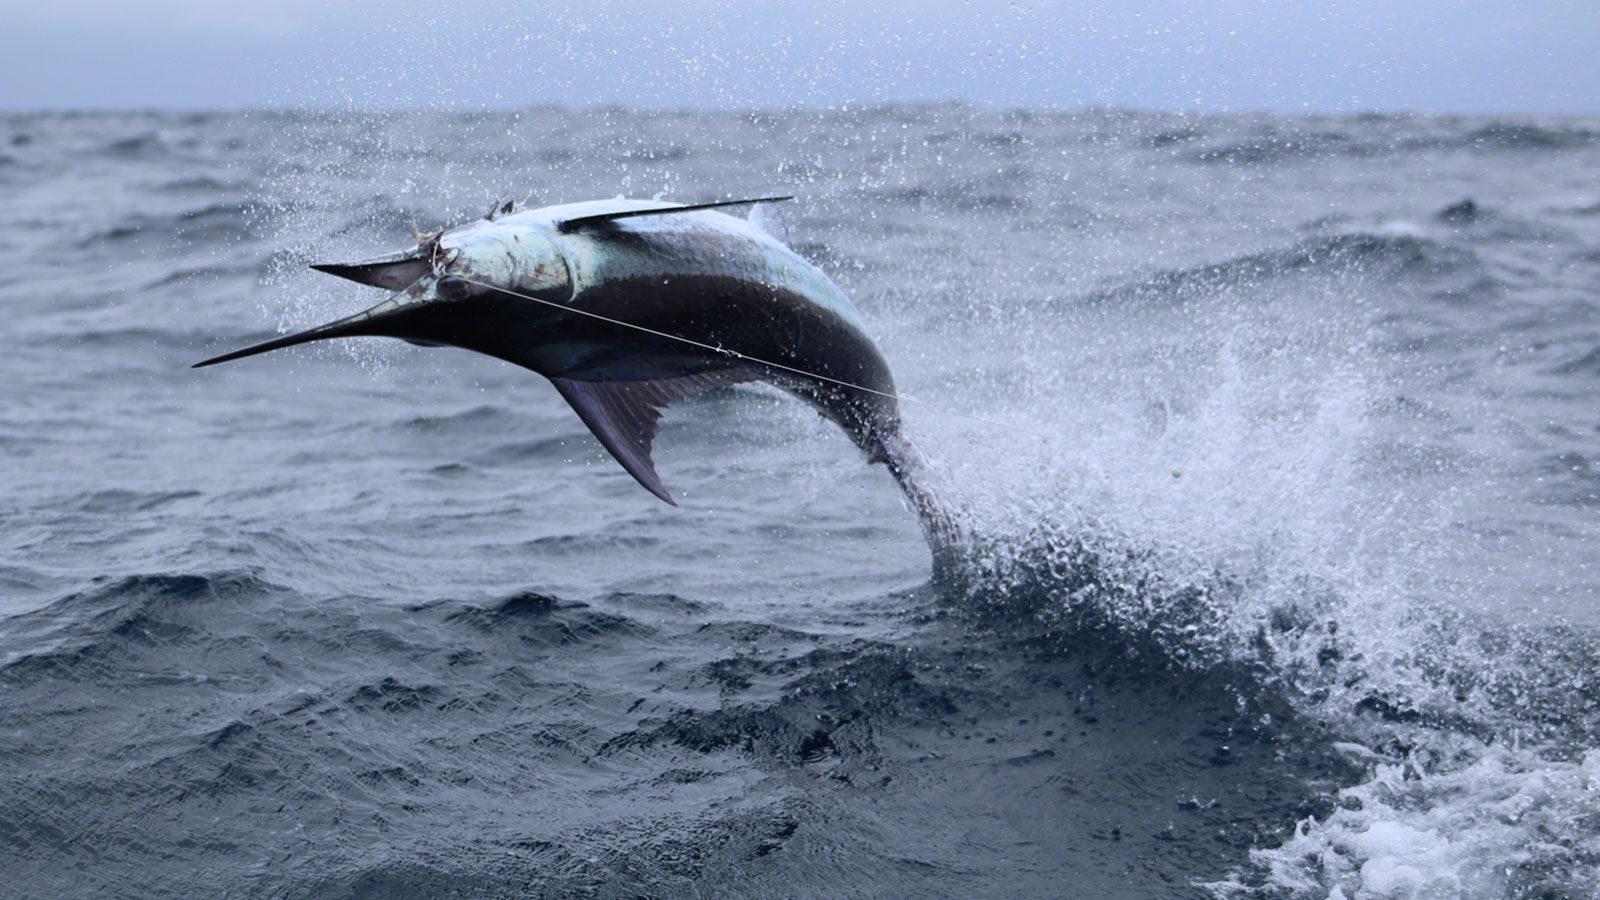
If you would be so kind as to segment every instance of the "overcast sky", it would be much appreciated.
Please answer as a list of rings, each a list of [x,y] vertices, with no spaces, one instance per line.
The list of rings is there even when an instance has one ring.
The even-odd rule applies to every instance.
[[[0,61],[0,109],[73,108],[299,106],[499,108],[545,103],[763,107],[828,106],[861,101],[962,99],[982,104],[1075,108],[1106,105],[1165,109],[1600,113],[1600,0],[1304,0],[1162,0],[1158,2],[1020,2],[777,0],[553,0],[380,0],[0,0],[8,40]]]

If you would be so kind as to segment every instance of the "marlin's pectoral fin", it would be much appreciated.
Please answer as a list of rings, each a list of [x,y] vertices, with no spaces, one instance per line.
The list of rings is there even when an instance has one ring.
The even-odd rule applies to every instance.
[[[656,425],[663,409],[675,401],[711,389],[750,380],[758,376],[747,370],[734,368],[689,375],[650,380],[610,381],[551,378],[552,382],[601,443],[642,486],[667,503],[677,505],[660,481],[651,456]]]

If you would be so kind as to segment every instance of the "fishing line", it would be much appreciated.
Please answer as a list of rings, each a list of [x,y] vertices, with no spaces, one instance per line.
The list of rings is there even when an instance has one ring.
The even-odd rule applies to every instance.
[[[915,403],[936,414],[952,418],[962,419],[1030,436],[1048,442],[1049,437],[1008,423],[944,409],[932,402],[907,395],[881,391],[825,375],[767,360],[724,347],[703,342],[570,306],[564,303],[549,300],[457,275],[452,276],[464,282],[546,305],[556,309],[681,343],[728,357],[826,382],[850,389],[902,402]]]

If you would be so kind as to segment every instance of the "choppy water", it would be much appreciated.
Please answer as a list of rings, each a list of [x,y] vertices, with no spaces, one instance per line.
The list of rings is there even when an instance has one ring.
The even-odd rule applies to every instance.
[[[537,109],[501,114],[49,114],[0,116],[0,299],[6,316],[0,430],[0,859],[15,894],[1206,896],[1595,896],[1600,868],[1600,121],[992,112],[951,105],[751,114]],[[372,292],[303,270],[306,261],[373,255],[509,197],[551,203],[620,194],[690,200],[776,191],[799,194],[788,215],[800,251],[826,268],[865,313],[908,395],[908,427],[971,536],[959,584],[930,585],[927,553],[889,478],[802,404],[766,390],[731,390],[673,410],[658,441],[660,470],[684,506],[658,504],[607,458],[546,383],[488,358],[377,341],[324,345],[194,373],[190,362],[372,303]]]

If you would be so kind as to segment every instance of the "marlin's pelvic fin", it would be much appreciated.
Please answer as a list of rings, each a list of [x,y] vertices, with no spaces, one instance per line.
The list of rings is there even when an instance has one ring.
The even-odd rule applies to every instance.
[[[562,221],[557,226],[562,233],[569,233],[585,227],[625,218],[689,212],[727,207],[764,203],[773,203],[792,200],[793,196],[774,196],[722,201],[689,205],[676,205],[664,204],[660,207],[626,210],[582,216]]]
[[[667,503],[677,505],[657,475],[651,455],[656,425],[663,409],[677,400],[712,389],[755,379],[759,374],[747,369],[731,368],[692,375],[650,380],[624,381],[592,381],[552,377],[552,382],[605,448],[642,486]]]

